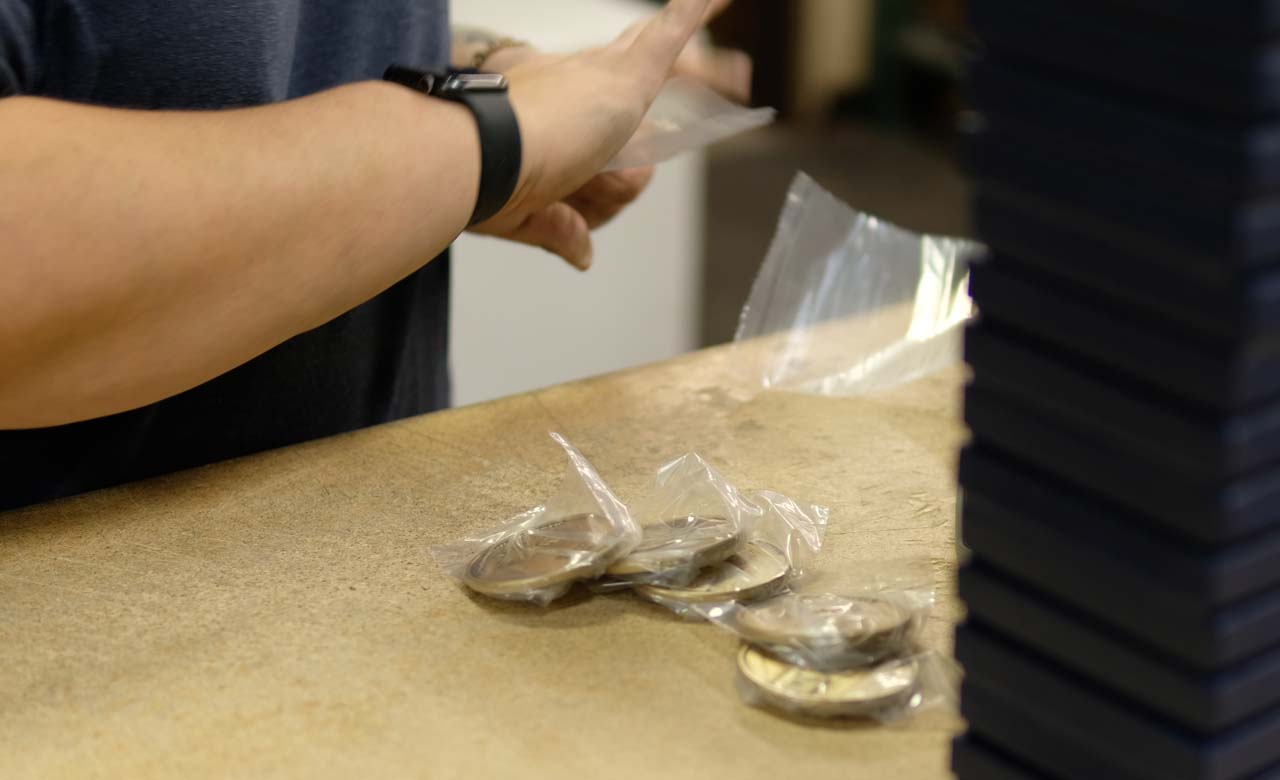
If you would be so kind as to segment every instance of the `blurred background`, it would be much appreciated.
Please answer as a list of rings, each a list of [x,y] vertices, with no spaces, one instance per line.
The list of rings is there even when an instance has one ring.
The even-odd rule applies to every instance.
[[[967,187],[959,157],[958,130],[964,114],[962,74],[973,43],[964,26],[964,0],[737,0],[710,28],[715,44],[746,50],[755,60],[753,104],[772,106],[780,112],[776,124],[662,164],[651,188],[629,211],[597,234],[595,268],[582,275],[539,251],[465,235],[455,249],[452,349],[456,404],[467,404],[656,360],[731,340],[752,282],[766,252],[790,181],[800,169],[852,206],[919,232],[968,236]],[[653,0],[453,0],[454,24],[477,25],[529,40],[547,51],[567,51],[603,42],[660,5]]]

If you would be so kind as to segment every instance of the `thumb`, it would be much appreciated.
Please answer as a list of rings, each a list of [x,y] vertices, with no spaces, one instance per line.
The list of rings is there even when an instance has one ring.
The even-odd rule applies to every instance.
[[[699,27],[705,26],[719,16],[732,4],[734,0],[709,0],[706,6],[703,17],[700,22]],[[641,21],[628,26],[624,32],[615,40],[615,44],[624,48],[630,48],[644,29],[648,26],[649,22]]]
[[[701,26],[704,18],[711,7],[711,0],[669,0],[666,6],[648,22],[633,33],[626,55],[633,65],[660,85],[689,41]]]
[[[577,269],[585,271],[591,266],[593,252],[590,231],[586,218],[571,206],[563,202],[557,202],[533,212],[512,231],[505,233],[504,238],[539,247],[563,258]]]

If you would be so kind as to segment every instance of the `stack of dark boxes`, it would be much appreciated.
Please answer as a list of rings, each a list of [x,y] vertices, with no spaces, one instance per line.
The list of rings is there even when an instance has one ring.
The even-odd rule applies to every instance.
[[[957,631],[957,656],[967,669],[961,705],[971,730],[954,744],[953,765],[961,780],[1225,780],[1280,777],[1280,2],[1270,0],[970,0],[971,18],[985,49],[972,71],[972,97],[983,122],[970,143],[978,233],[991,252],[973,271],[971,291],[981,315],[966,335],[966,358],[974,370],[964,409],[974,439],[960,456],[964,538],[974,557],[958,576],[969,619]]]

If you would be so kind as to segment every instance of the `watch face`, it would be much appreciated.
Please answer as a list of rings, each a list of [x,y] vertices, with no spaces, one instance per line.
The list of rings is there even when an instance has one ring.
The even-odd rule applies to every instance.
[[[507,78],[500,74],[493,74],[481,73],[479,74],[451,74],[440,87],[440,93],[456,92],[487,91],[505,91],[507,87]]]

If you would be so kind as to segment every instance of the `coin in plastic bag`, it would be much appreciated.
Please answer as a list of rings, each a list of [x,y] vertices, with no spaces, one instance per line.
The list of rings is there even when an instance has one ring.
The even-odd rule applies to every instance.
[[[915,694],[919,677],[919,666],[914,659],[897,659],[879,664],[834,672],[826,672],[790,665],[751,645],[743,644],[738,655],[738,666],[745,693],[772,707],[791,713],[820,717],[874,716],[908,704]]]
[[[806,659],[848,664],[869,663],[904,650],[916,621],[912,611],[885,599],[847,596],[830,593],[787,593],[765,601],[739,607],[734,614],[734,626],[745,639],[790,659],[789,649],[798,647],[806,651]]]
[[[623,543],[607,518],[597,514],[577,514],[521,529],[485,548],[470,561],[462,578],[467,587],[483,594],[499,598],[517,598],[533,592],[566,588],[574,581],[598,575],[603,562],[607,562]]]
[[[626,556],[609,567],[607,574],[617,577],[632,577],[661,574],[680,569],[700,569],[720,562],[731,556],[739,546],[741,535],[737,524],[723,517],[691,515],[673,518],[642,526],[642,537],[639,545]]]
[[[776,593],[786,585],[791,571],[789,562],[784,552],[768,542],[753,541],[741,550],[722,562],[704,570],[686,587],[669,587],[651,584],[639,585],[634,589],[641,595],[659,602],[699,604],[724,601],[746,601],[768,597]]]

